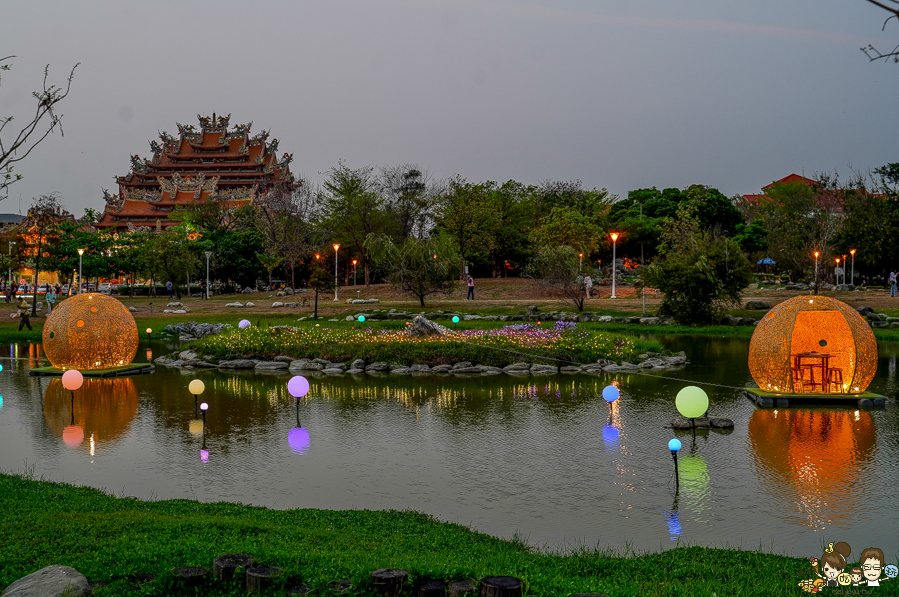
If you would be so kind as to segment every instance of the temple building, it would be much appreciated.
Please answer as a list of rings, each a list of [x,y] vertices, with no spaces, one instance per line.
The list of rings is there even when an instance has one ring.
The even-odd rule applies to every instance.
[[[293,180],[288,166],[293,157],[286,152],[279,161],[276,154],[278,147],[277,138],[267,144],[268,130],[250,137],[251,123],[235,126],[229,130],[230,115],[217,117],[214,112],[212,117],[198,116],[200,129],[177,123],[179,134],[177,138],[164,132],[159,135],[160,141],[149,141],[153,155],[151,159],[142,159],[137,155],[131,156],[131,170],[126,176],[116,177],[119,193],[112,194],[104,189],[105,208],[101,218],[95,225],[100,231],[117,232],[147,228],[156,230],[175,225],[177,221],[168,219],[171,213],[196,202],[218,201],[235,208],[253,200],[279,183]]]

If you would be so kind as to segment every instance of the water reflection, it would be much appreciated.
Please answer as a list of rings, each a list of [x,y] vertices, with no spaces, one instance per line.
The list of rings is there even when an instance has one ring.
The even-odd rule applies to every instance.
[[[308,430],[302,427],[293,427],[288,434],[288,443],[291,449],[297,454],[302,455],[308,451],[310,444],[310,438]]]
[[[822,529],[828,524],[848,524],[863,511],[864,492],[860,490],[874,471],[870,470],[872,449],[875,443],[875,425],[870,413],[863,411],[789,410],[769,410],[757,409],[751,416],[748,427],[748,440],[761,480],[771,494],[789,500],[790,518],[811,528]],[[784,508],[776,508],[775,512],[783,512]]]
[[[708,466],[700,455],[686,455],[680,457],[678,461],[679,467],[680,489],[686,503],[695,516],[695,520],[702,522],[709,522],[704,515],[712,510],[713,501],[710,489],[710,480]]]
[[[679,518],[678,505],[678,496],[676,495],[670,511],[664,512],[666,523],[668,530],[670,541],[677,541],[683,533]]]
[[[53,378],[49,383],[44,394],[43,411],[45,421],[52,434],[63,439],[68,447],[77,447],[84,442],[85,435],[89,434],[92,444],[116,441],[127,432],[138,411],[138,391],[132,378],[95,379],[86,378],[81,389],[72,394],[63,387],[60,378]]]

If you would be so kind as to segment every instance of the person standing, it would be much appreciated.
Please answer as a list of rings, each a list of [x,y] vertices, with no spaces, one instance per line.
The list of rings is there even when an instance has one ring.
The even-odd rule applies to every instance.
[[[54,286],[50,285],[46,293],[45,298],[48,307],[47,312],[47,316],[50,315],[55,305],[57,294]]]
[[[18,297],[17,308],[19,312],[20,320],[18,331],[22,330],[23,326],[27,326],[29,330],[33,330],[29,319],[31,307],[28,304],[23,297]]]
[[[586,299],[591,299],[593,283],[592,279],[589,275],[584,278],[586,293]]]
[[[169,299],[172,300],[173,298],[173,285],[171,281],[167,281],[166,284],[167,291],[169,295]]]
[[[467,284],[468,286],[468,292],[466,300],[474,300],[474,282],[473,277],[469,275]]]
[[[892,297],[897,297],[897,275],[894,269],[889,273],[890,295]]]

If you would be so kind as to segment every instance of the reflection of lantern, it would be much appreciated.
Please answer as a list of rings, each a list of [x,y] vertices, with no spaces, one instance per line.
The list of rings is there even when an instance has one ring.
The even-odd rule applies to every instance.
[[[864,486],[860,486],[861,480],[874,474],[869,461],[875,441],[875,425],[870,413],[863,411],[838,411],[776,410],[759,409],[753,413],[748,426],[748,438],[761,480],[774,495],[774,503],[791,504],[793,512],[801,512],[803,523],[818,527],[842,521],[848,522],[857,516],[865,498]]]
[[[72,448],[76,447],[82,443],[84,439],[84,431],[79,425],[69,425],[64,428],[62,434],[63,441],[68,447]]]
[[[127,365],[133,361],[138,345],[138,336],[136,324],[128,309],[116,299],[99,294],[81,294],[62,301],[47,318],[43,331],[43,344],[46,355],[54,367],[61,369],[97,370]]]
[[[203,427],[204,425],[202,420],[197,419],[189,421],[189,432],[195,436],[199,436],[203,434]]]
[[[96,442],[106,442],[116,440],[128,430],[132,421],[136,415],[139,401],[138,392],[133,380],[129,378],[85,379],[83,388],[75,393],[74,401],[58,377],[50,380],[44,395],[43,413],[46,423],[53,436],[62,437],[68,446],[75,438],[70,427],[77,426],[81,435],[75,445],[79,445],[87,434],[92,434]],[[74,405],[74,425],[72,421],[72,409]]]
[[[698,455],[688,455],[679,457],[679,467],[680,489],[687,503],[697,516],[696,520],[703,521],[702,513],[711,508],[710,480],[707,463]]]
[[[288,434],[288,444],[294,452],[301,455],[306,453],[310,445],[310,437],[307,429],[300,427],[295,427],[290,430]]]
[[[831,386],[823,390],[855,394],[864,392],[874,377],[877,364],[877,346],[873,333],[863,318],[850,306],[840,301],[820,296],[798,296],[783,302],[771,309],[759,322],[752,337],[749,354],[749,370],[760,389],[778,392],[800,391],[793,385],[792,354],[813,352],[829,355],[828,369],[840,371],[842,381],[839,388]]]

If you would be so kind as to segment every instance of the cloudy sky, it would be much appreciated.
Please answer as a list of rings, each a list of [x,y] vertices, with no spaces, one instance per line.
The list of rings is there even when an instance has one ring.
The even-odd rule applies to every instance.
[[[253,121],[253,130],[269,129],[283,151],[294,153],[293,171],[317,181],[341,158],[351,167],[416,163],[438,178],[459,174],[473,181],[573,179],[623,195],[634,188],[710,184],[728,195],[751,192],[790,173],[873,168],[899,159],[896,142],[899,65],[868,62],[858,48],[871,43],[886,50],[899,43],[899,23],[880,31],[886,13],[863,0],[629,0],[419,0],[93,1],[0,1],[0,56],[17,55],[0,82],[0,115],[25,119],[33,109],[29,92],[40,87],[44,65],[51,64],[51,82],[63,83],[71,66],[80,61],[70,95],[63,105],[65,137],[51,136],[16,169],[26,178],[13,186],[0,212],[26,210],[33,196],[56,191],[77,216],[87,207],[103,209],[101,187],[115,189],[113,177],[128,173],[130,154],[150,155],[148,142],[160,131],[177,132],[175,123],[196,124],[196,113],[232,113],[232,124]]]

